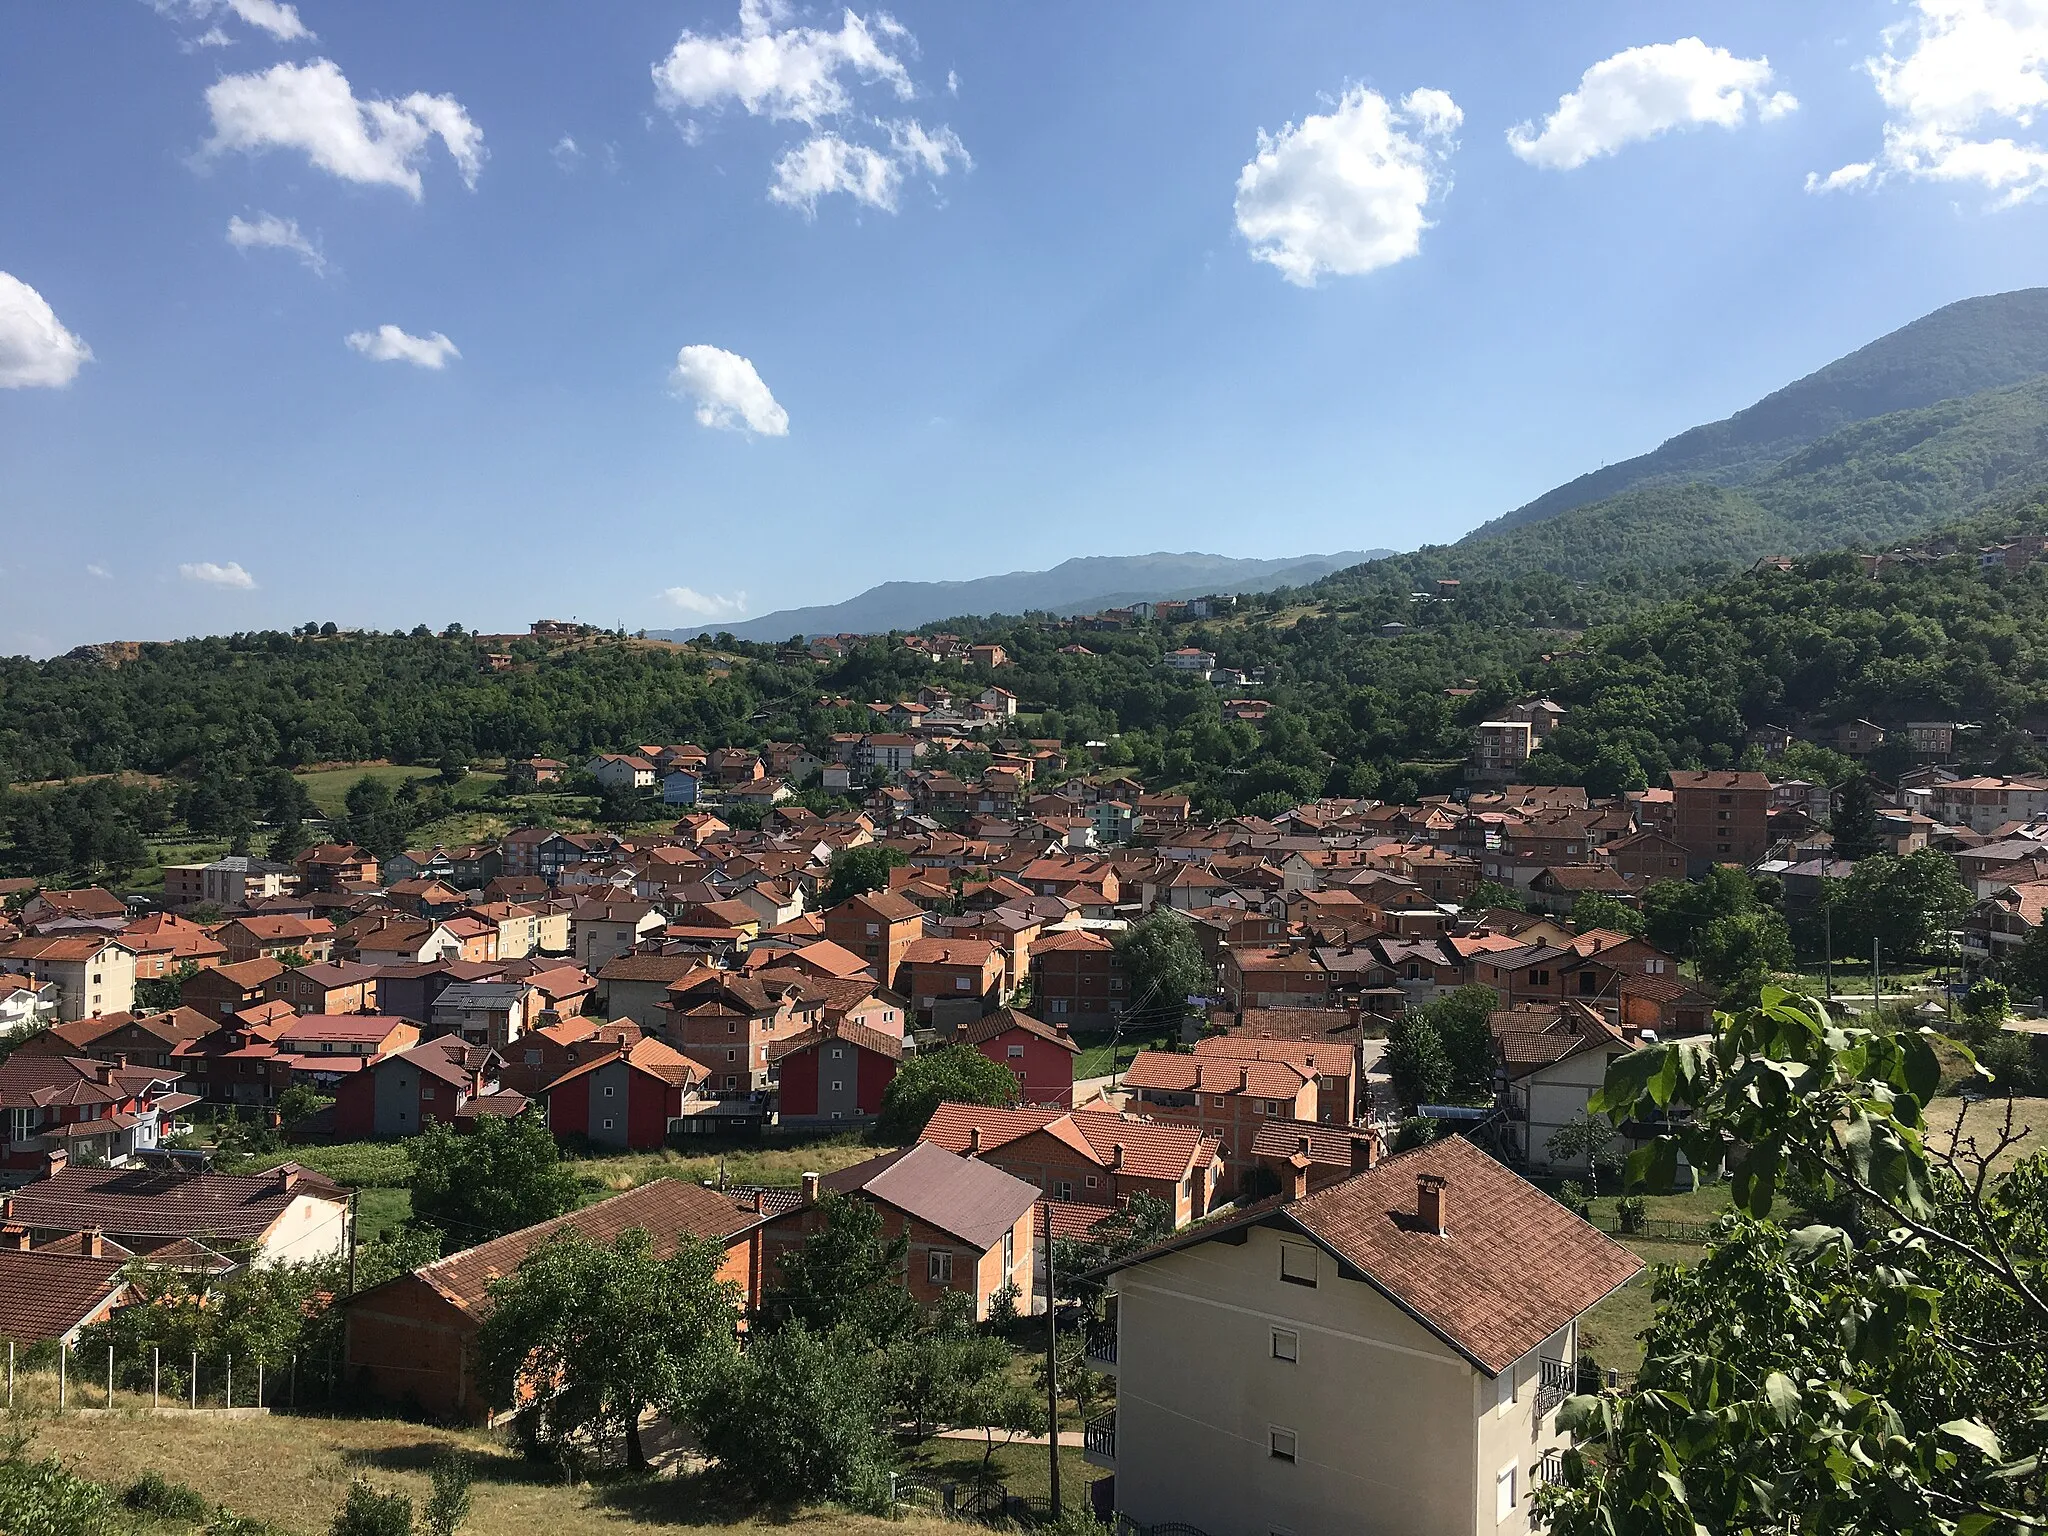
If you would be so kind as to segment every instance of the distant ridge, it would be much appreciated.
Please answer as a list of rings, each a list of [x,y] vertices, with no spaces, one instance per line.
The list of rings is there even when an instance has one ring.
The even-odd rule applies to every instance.
[[[882,583],[838,604],[783,610],[736,623],[714,622],[690,628],[647,631],[653,638],[686,639],[705,632],[728,632],[740,639],[763,642],[838,633],[876,633],[913,629],[949,618],[1044,611],[1059,614],[1083,613],[1130,604],[1309,584],[1339,570],[1385,556],[1391,551],[1376,550],[1265,559],[1239,559],[1195,552],[1072,558],[1048,570],[1016,572],[961,581]]]

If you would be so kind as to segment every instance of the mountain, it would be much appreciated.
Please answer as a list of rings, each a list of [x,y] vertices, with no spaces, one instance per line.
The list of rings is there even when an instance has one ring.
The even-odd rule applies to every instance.
[[[1966,299],[1933,312],[1780,389],[1730,417],[1680,433],[1651,452],[1581,476],[1476,529],[1461,542],[1484,540],[1638,488],[1685,483],[1741,486],[1770,474],[1794,452],[1853,424],[2019,383],[2048,371],[2048,287]]]
[[[1046,611],[1062,614],[1091,612],[1132,603],[1305,585],[1341,569],[1385,556],[1388,550],[1258,560],[1193,553],[1074,558],[1045,571],[1023,571],[962,581],[884,583],[837,604],[779,611],[737,623],[648,632],[654,638],[686,639],[711,628],[753,641],[779,641],[797,634],[877,633],[912,629],[952,617]]]
[[[1808,553],[1855,545],[1880,545],[1920,536],[2013,494],[2048,484],[2048,374],[2022,384],[1856,422],[1811,441],[1736,487],[1705,480],[1651,483],[1517,527],[1383,563],[1387,575],[1413,579],[1431,575],[1513,575],[1538,569],[1583,580],[1621,569],[1647,569]]]

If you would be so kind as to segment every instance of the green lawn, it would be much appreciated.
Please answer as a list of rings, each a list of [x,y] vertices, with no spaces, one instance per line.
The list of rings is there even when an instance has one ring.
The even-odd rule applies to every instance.
[[[1645,1261],[1646,1269],[1627,1285],[1596,1306],[1580,1323],[1580,1352],[1591,1354],[1603,1369],[1615,1369],[1632,1374],[1639,1368],[1643,1353],[1640,1336],[1654,1320],[1652,1293],[1655,1267],[1659,1264],[1685,1265],[1697,1261],[1702,1250],[1692,1245],[1648,1242],[1631,1238],[1623,1241]]]
[[[316,807],[326,816],[339,816],[344,812],[346,795],[349,789],[365,776],[385,782],[395,788],[406,780],[436,777],[438,769],[432,766],[371,763],[295,774],[306,788]],[[503,777],[499,773],[471,772],[456,786],[455,795],[459,802],[475,802],[485,797]]]
[[[1076,1036],[1082,1047],[1075,1060],[1074,1075],[1077,1080],[1109,1075],[1112,1071],[1127,1068],[1137,1051],[1144,1049],[1166,1049],[1176,1042],[1177,1032],[1165,1030],[1135,1031],[1126,1029],[1117,1048],[1116,1067],[1111,1066],[1111,1040],[1105,1036]]]

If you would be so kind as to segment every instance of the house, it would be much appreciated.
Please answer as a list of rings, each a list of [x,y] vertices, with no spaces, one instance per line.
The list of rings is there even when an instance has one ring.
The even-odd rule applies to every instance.
[[[261,959],[281,960],[294,957],[315,963],[331,959],[335,940],[335,925],[326,919],[286,915],[258,915],[233,919],[220,928],[218,935],[225,948],[228,964]]]
[[[1606,845],[1605,854],[1609,867],[1632,880],[1647,883],[1661,880],[1686,878],[1687,850],[1682,844],[1653,830],[1645,830],[1615,840]]]
[[[1534,730],[1530,721],[1490,720],[1482,722],[1474,729],[1468,767],[1471,778],[1492,782],[1512,781],[1535,750]]]
[[[655,765],[636,754],[598,754],[587,763],[585,770],[605,788],[633,791],[653,789],[656,781]]]
[[[190,966],[201,969],[224,962],[228,957],[226,948],[208,928],[168,912],[158,912],[140,918],[121,929],[118,936],[135,954],[135,973],[137,981],[161,979]]]
[[[529,1028],[538,1009],[535,989],[523,981],[457,981],[441,990],[432,1003],[431,1023],[435,1030],[456,1033],[468,1043],[505,1050]]]
[[[128,921],[127,905],[120,898],[101,888],[90,888],[37,890],[23,902],[19,912],[20,925],[31,934],[51,934],[92,930],[111,933],[123,927]]]
[[[335,1014],[309,1013],[289,1020],[273,1041],[280,1056],[292,1057],[294,1075],[318,1073],[324,1064],[329,1078],[354,1074],[365,1062],[409,1049],[420,1041],[420,1026],[405,1019],[369,1014]]]
[[[609,960],[634,950],[643,939],[665,925],[660,910],[642,901],[591,898],[578,902],[572,911],[571,951],[578,963],[595,975]]]
[[[51,1161],[95,1159],[111,1167],[125,1164],[135,1153],[154,1150],[160,1142],[163,1116],[194,1102],[193,1095],[176,1091],[182,1072],[168,1068],[132,1066],[82,1057],[17,1051],[0,1064],[0,1170],[0,1178],[19,1179],[41,1171]]]
[[[487,1047],[470,1044],[455,1036],[443,1036],[379,1057],[337,1085],[333,1115],[335,1133],[350,1139],[388,1138],[418,1135],[431,1121],[454,1125],[483,1112],[518,1112],[526,1102],[519,1094],[500,1095],[501,1056]],[[501,1097],[507,1101],[479,1110],[480,1102]]]
[[[305,850],[293,861],[302,889],[309,892],[341,891],[353,886],[374,885],[379,877],[378,862],[374,854],[354,844],[330,844],[317,845]]]
[[[1185,1523],[1210,1532],[1337,1536],[1519,1536],[1531,1530],[1531,1485],[1552,1476],[1566,1442],[1554,1411],[1575,1386],[1579,1319],[1640,1272],[1642,1261],[1466,1141],[1448,1137],[1315,1193],[1251,1207],[1108,1265],[1116,1312],[1117,1408],[1087,1426],[1086,1458],[1114,1469],[1116,1513],[1143,1529]]]
[[[664,805],[689,807],[698,804],[701,787],[700,775],[695,771],[677,767],[666,773],[661,780],[661,792]]]
[[[1088,930],[1072,929],[1046,933],[1031,944],[1028,956],[1034,1008],[1051,1024],[1072,1029],[1109,1027],[1125,1003],[1125,977],[1111,940]]]
[[[824,911],[824,937],[866,960],[882,986],[899,992],[907,989],[899,975],[907,949],[923,935],[924,912],[913,902],[892,892],[878,891],[852,896]]]
[[[872,1204],[883,1214],[882,1240],[909,1239],[906,1287],[918,1302],[933,1303],[952,1290],[970,1293],[976,1320],[988,1318],[992,1296],[1006,1286],[1013,1287],[1019,1313],[1033,1311],[1033,1213],[1040,1194],[1036,1187],[979,1160],[957,1156],[930,1142],[921,1142],[822,1177],[804,1174],[802,1204],[770,1219],[763,1231],[763,1273],[825,1223],[824,1197],[831,1194]]]
[[[288,968],[277,959],[258,959],[204,970],[184,980],[180,987],[180,998],[183,1006],[216,1020],[228,1020],[245,1010],[276,998]]]
[[[1198,675],[1204,678],[1218,666],[1216,654],[1192,647],[1184,647],[1167,653],[1163,659],[1163,665],[1171,671]]]
[[[966,1025],[957,1038],[1017,1075],[1023,1104],[1069,1108],[1073,1106],[1074,1063],[1079,1049],[1064,1025],[1052,1025],[1012,1008],[1003,1008]]]
[[[172,1052],[172,1065],[186,1074],[182,1085],[207,1102],[261,1107],[271,1105],[290,1084],[290,1060],[280,1055],[275,1042],[294,1019],[287,1005],[272,1001],[235,1014],[208,1033],[181,1041]],[[265,1020],[264,1013],[274,1010],[283,1016]]]
[[[84,1328],[101,1321],[132,1298],[132,1290],[124,1276],[128,1252],[106,1242],[98,1232],[85,1234],[80,1253],[31,1248],[25,1230],[17,1242],[9,1240],[11,1229],[0,1229],[0,1336],[24,1348],[53,1341],[75,1347]]]
[[[1552,1172],[1582,1172],[1591,1162],[1584,1152],[1560,1158],[1548,1146],[1558,1131],[1585,1118],[1590,1096],[1599,1089],[1612,1062],[1634,1050],[1634,1044],[1596,1008],[1568,1000],[1555,1005],[1527,1004],[1490,1014],[1487,1021],[1506,1073],[1506,1102],[1510,1131],[1527,1165]]]
[[[2048,813],[2048,779],[1992,776],[1977,776],[1934,783],[1931,787],[1928,811],[1938,821],[1987,834],[2010,823],[2031,821]]]
[[[1310,1195],[1372,1167],[1379,1157],[1379,1142],[1371,1131],[1273,1121],[1257,1129],[1251,1150],[1252,1171],[1246,1185],[1284,1192],[1295,1188],[1297,1179]]]
[[[940,1105],[920,1137],[958,1155],[979,1158],[1038,1188],[1050,1202],[1099,1208],[1105,1215],[1139,1193],[1163,1202],[1178,1228],[1207,1215],[1219,1192],[1222,1170],[1217,1137],[1186,1124],[1097,1109],[993,1108],[948,1102]]]
[[[1672,770],[1668,775],[1675,808],[1672,838],[1687,850],[1689,873],[1697,874],[1714,864],[1751,865],[1764,857],[1770,845],[1769,818],[1771,788],[1767,776],[1758,772]]]
[[[1134,1109],[1161,1119],[1179,1120],[1219,1137],[1219,1154],[1226,1162],[1225,1186],[1235,1191],[1250,1165],[1251,1148],[1258,1130],[1271,1120],[1315,1122],[1318,1118],[1317,1074],[1290,1061],[1204,1057],[1141,1049],[1123,1075],[1123,1088],[1132,1095]]]
[[[284,894],[288,885],[296,879],[298,873],[293,866],[244,855],[232,855],[203,866],[201,873],[202,902],[226,909],[246,908],[255,902]]]
[[[1235,1034],[1211,1035],[1195,1043],[1194,1056],[1222,1061],[1283,1061],[1314,1079],[1316,1086],[1316,1119],[1323,1123],[1348,1127],[1356,1119],[1362,1084],[1360,1044],[1352,1039],[1326,1038],[1319,1040],[1256,1038]],[[1349,1018],[1348,1013],[1336,1013],[1339,1019]]]
[[[718,1274],[738,1287],[742,1312],[760,1297],[759,1233],[764,1217],[727,1195],[683,1180],[658,1179],[580,1210],[461,1251],[352,1296],[345,1303],[343,1369],[349,1384],[392,1403],[406,1403],[431,1416],[480,1423],[511,1404],[489,1400],[478,1381],[476,1345],[492,1282],[514,1271],[528,1254],[560,1233],[572,1233],[591,1242],[608,1243],[630,1229],[649,1233],[656,1258],[670,1257],[684,1236],[719,1242],[726,1253]]]
[[[1331,1002],[1330,975],[1313,949],[1296,943],[1276,946],[1233,946],[1223,953],[1222,990],[1233,1009],[1294,1008],[1323,1008]]]
[[[931,938],[914,941],[904,952],[902,987],[921,1021],[944,1027],[978,1017],[1001,1004],[1005,965],[1002,951],[988,940]]]
[[[671,985],[698,971],[708,969],[706,956],[696,952],[672,954],[637,951],[609,959],[596,974],[604,995],[605,1010],[610,1018],[642,1021],[651,1027],[658,1019],[657,1010]]]
[[[348,1192],[319,1174],[289,1161],[261,1174],[243,1176],[190,1170],[66,1168],[14,1191],[0,1217],[30,1232],[33,1246],[64,1235],[98,1231],[140,1256],[175,1243],[196,1242],[259,1266],[341,1258],[348,1250],[352,1217]]]
[[[0,970],[0,1040],[41,1030],[58,1022],[61,1010],[61,989],[53,982],[39,982],[26,975]]]
[[[867,1121],[880,1113],[884,1093],[896,1075],[906,1050],[903,1039],[848,1019],[828,1019],[798,1035],[772,1044],[767,1057],[777,1076],[777,1119],[784,1126]]]
[[[673,983],[658,1010],[656,1024],[662,1038],[706,1069],[708,1093],[741,1096],[764,1093],[770,1084],[768,1050],[824,1021],[826,1010],[824,998],[793,978],[765,979],[706,969]]]
[[[682,1117],[684,1103],[707,1074],[704,1068],[658,1039],[647,1036],[570,1068],[542,1090],[550,1129],[556,1136],[579,1135],[599,1146],[637,1150],[657,1150],[666,1143],[672,1123]]]
[[[100,1062],[132,1067],[183,1068],[174,1060],[181,1046],[215,1031],[218,1023],[194,1011],[182,1007],[155,1015],[111,1015],[54,1026],[18,1045],[15,1054],[87,1057]]]
[[[463,940],[442,924],[432,920],[380,911],[351,920],[339,929],[335,940],[338,954],[363,964],[380,967],[402,967],[462,956]]]
[[[123,941],[98,933],[74,932],[51,936],[27,936],[0,941],[0,972],[25,976],[35,983],[54,983],[60,991],[60,1017],[69,1021],[129,1010],[134,1004],[135,952]]]

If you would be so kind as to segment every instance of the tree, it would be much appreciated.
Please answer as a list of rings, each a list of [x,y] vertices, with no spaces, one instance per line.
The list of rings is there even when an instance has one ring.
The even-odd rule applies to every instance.
[[[1402,1102],[1411,1106],[1442,1103],[1449,1098],[1456,1073],[1436,1026],[1423,1014],[1412,1011],[1404,1014],[1392,1024],[1383,1063]]]
[[[389,783],[366,773],[352,785],[345,796],[344,834],[348,839],[383,857],[401,851],[411,827],[410,815],[398,804]]]
[[[907,864],[907,856],[899,849],[874,843],[840,849],[833,856],[829,865],[830,880],[825,905],[833,906],[853,896],[888,888],[891,870]]]
[[[916,1325],[919,1310],[902,1283],[910,1249],[907,1234],[885,1238],[881,1210],[869,1202],[829,1192],[820,1197],[820,1223],[797,1248],[780,1256],[779,1274],[766,1299],[764,1314],[773,1325],[802,1324],[819,1333],[841,1333],[874,1348],[885,1348],[910,1334]]]
[[[1836,934],[1856,952],[1867,952],[1874,939],[1894,961],[1929,955],[1946,945],[1948,933],[1968,911],[1974,898],[1960,878],[1954,860],[1940,849],[1924,848],[1902,857],[1878,853],[1861,860],[1841,885],[1835,918]]]
[[[200,968],[193,962],[185,962],[175,970],[161,977],[138,979],[135,985],[135,999],[138,1010],[146,1012],[165,1012],[181,1007],[183,985],[199,972]]]
[[[1571,1164],[1583,1159],[1587,1165],[1593,1193],[1598,1195],[1602,1158],[1617,1135],[1612,1123],[1601,1116],[1586,1114],[1561,1126],[1548,1137],[1544,1148],[1553,1163]]]
[[[573,1436],[623,1435],[630,1469],[643,1472],[647,1464],[638,1424],[645,1409],[683,1401],[691,1387],[735,1349],[740,1287],[719,1277],[725,1256],[722,1243],[681,1235],[672,1256],[658,1259],[648,1232],[634,1228],[601,1245],[567,1229],[529,1253],[511,1275],[493,1283],[477,1347],[481,1373],[496,1403],[519,1403],[522,1383],[532,1387],[534,1398],[520,1410],[535,1443],[554,1446]]]
[[[677,1407],[680,1416],[695,1424],[706,1451],[759,1501],[786,1504],[833,1498],[872,1506],[886,1498],[886,1475],[893,1457],[884,1418],[889,1401],[878,1354],[854,1341],[795,1323],[757,1338],[745,1352],[726,1356]]]
[[[1640,935],[1644,927],[1644,917],[1634,906],[1601,892],[1589,890],[1581,893],[1575,900],[1569,916],[1572,926],[1581,933],[1602,929],[1630,935]]]
[[[1834,806],[1831,818],[1832,847],[1835,856],[1850,861],[1861,860],[1879,852],[1882,846],[1879,836],[1878,797],[1871,780],[1863,773],[1857,772],[1842,782],[1834,792]]]
[[[966,1044],[953,1044],[909,1058],[884,1090],[876,1131],[883,1139],[902,1144],[916,1140],[941,1102],[952,1102],[1002,1108],[1019,1102],[1022,1090],[1015,1073]]]
[[[1492,1099],[1498,1058],[1489,1018],[1499,1005],[1498,995],[1484,985],[1468,984],[1425,1005],[1418,1013],[1436,1035],[1449,1066],[1448,1095],[1464,1101],[1486,1101]]]
[[[1984,978],[1972,983],[1963,1000],[1961,1013],[1973,1032],[1988,1031],[2000,1027],[2010,1012],[2010,997],[2007,987],[1995,980]]]
[[[923,1312],[912,1332],[888,1348],[886,1359],[893,1398],[900,1410],[911,1417],[917,1437],[923,1438],[931,1428],[941,1424],[965,1425],[978,1405],[974,1397],[985,1378],[1006,1373],[1012,1357],[1010,1347],[999,1337],[978,1332],[974,1325],[974,1297],[969,1291],[951,1291]]]
[[[2040,998],[2048,995],[2048,921],[2032,926],[2020,945],[2002,963],[2003,972],[2024,995]]]
[[[410,1143],[414,1219],[452,1235],[457,1247],[470,1246],[572,1211],[579,1202],[578,1182],[572,1170],[560,1162],[557,1146],[541,1114],[531,1109],[514,1118],[480,1117],[473,1132],[459,1134],[438,1121]]]
[[[1770,972],[1788,968],[1793,963],[1789,929],[1782,914],[1758,908],[1715,918],[1704,929],[1694,945],[1700,974],[1734,996],[1753,1000]]]
[[[1106,1282],[1096,1273],[1100,1267],[1170,1237],[1175,1229],[1174,1210],[1162,1198],[1139,1191],[1088,1230],[1086,1237],[1057,1239],[1053,1255],[1058,1293],[1062,1301],[1077,1301],[1092,1315],[1106,1290]]]
[[[1494,909],[1522,912],[1528,911],[1528,902],[1524,893],[1514,886],[1496,880],[1484,879],[1478,882],[1462,904],[1464,910],[1475,912]]]
[[[289,1129],[314,1115],[333,1106],[335,1099],[302,1084],[293,1084],[278,1097],[277,1110],[280,1123]]]
[[[277,826],[266,849],[266,857],[275,863],[291,864],[310,842],[301,818],[295,811],[284,818]]]
[[[1132,1016],[1161,1027],[1176,1027],[1187,1011],[1189,997],[1206,996],[1213,987],[1214,974],[1205,960],[1192,924],[1180,912],[1159,907],[1119,935],[1114,946],[1134,1003]]]
[[[1563,1482],[1537,1495],[1548,1529],[1569,1536],[1625,1531],[1661,1536],[1802,1530],[1965,1533],[2035,1529],[2048,1436],[2048,1302],[2038,1285],[2048,1250],[2048,1161],[2037,1156],[1995,1173],[2017,1136],[2011,1119],[1987,1137],[1933,1139],[1925,1108],[1942,1083],[1932,1035],[1869,1029],[1831,1017],[1824,1004],[1767,988],[1757,1008],[1722,1017],[1715,1038],[1652,1045],[1616,1060],[1589,1108],[1616,1121],[1657,1122],[1675,1105],[1692,1111],[1628,1158],[1630,1184],[1653,1192],[1671,1189],[1682,1156],[1698,1168],[1727,1163],[1734,1210],[1697,1265],[1660,1272],[1642,1368],[1627,1392],[1571,1399],[1558,1420],[1579,1442],[1563,1456]],[[1873,1218],[1852,1231],[1820,1222],[1791,1232],[1769,1220],[1778,1192],[1790,1184],[1853,1200]]]
[[[1674,954],[1693,957],[1705,929],[1717,919],[1754,910],[1760,905],[1754,881],[1740,869],[1716,865],[1697,881],[1670,880],[1655,882],[1642,895],[1643,933],[1651,943]]]

